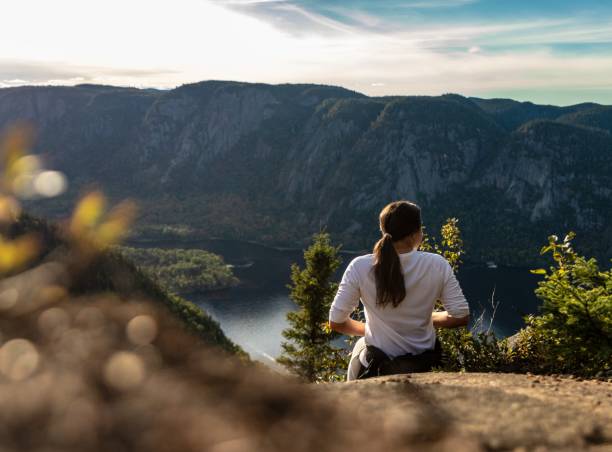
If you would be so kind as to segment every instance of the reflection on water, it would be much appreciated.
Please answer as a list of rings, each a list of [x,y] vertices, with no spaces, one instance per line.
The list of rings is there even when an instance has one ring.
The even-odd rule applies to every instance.
[[[230,241],[199,241],[175,243],[169,242],[155,243],[154,246],[166,247],[201,248],[222,255],[227,263],[234,266],[234,272],[242,284],[238,287],[217,292],[191,295],[188,298],[209,312],[221,325],[226,334],[255,359],[270,363],[281,353],[282,330],[287,326],[286,313],[295,307],[288,297],[289,270],[292,262],[302,263],[302,253],[298,251],[277,250],[249,243]],[[493,323],[493,331],[499,336],[513,335],[522,325],[522,318],[525,314],[537,312],[538,302],[533,293],[539,277],[531,274],[528,269],[507,267],[489,268],[485,265],[464,264],[458,276],[475,318],[484,312],[485,325],[489,324],[493,310],[491,302],[492,295],[498,305]],[[346,266],[354,256],[343,254],[343,264],[336,276],[339,280]]]
[[[286,292],[271,293],[263,291],[242,290],[238,288],[229,290],[221,296],[196,295],[191,299],[202,307],[219,322],[225,333],[255,359],[272,363],[281,351],[282,330],[287,326],[286,313],[295,307],[289,299]]]

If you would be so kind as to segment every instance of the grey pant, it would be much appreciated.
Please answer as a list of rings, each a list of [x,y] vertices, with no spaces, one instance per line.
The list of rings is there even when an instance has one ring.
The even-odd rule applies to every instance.
[[[365,351],[367,345],[365,342],[365,338],[361,337],[355,344],[352,353],[347,372],[347,381],[351,381],[356,380],[358,375],[361,368],[361,363],[359,357],[362,352]]]

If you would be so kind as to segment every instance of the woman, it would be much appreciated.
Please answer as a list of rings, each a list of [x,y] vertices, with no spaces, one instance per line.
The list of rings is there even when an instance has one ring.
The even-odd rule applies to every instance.
[[[330,310],[329,318],[331,329],[344,334],[363,337],[355,344],[346,380],[396,373],[427,371],[440,362],[441,352],[435,331],[435,327],[450,328],[466,325],[469,319],[469,307],[449,263],[441,255],[417,251],[423,239],[420,209],[417,205],[407,201],[399,201],[388,204],[381,212],[379,218],[382,237],[376,244],[373,253],[355,258],[347,267]],[[349,318],[361,299],[364,307],[365,323]],[[435,302],[440,299],[446,311],[433,312]]]

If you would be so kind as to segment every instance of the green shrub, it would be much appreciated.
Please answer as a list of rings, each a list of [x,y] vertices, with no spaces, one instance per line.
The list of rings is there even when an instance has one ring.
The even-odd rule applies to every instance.
[[[512,370],[512,350],[507,339],[498,339],[491,330],[493,318],[485,329],[483,322],[484,312],[473,324],[471,328],[463,327],[451,329],[437,329],[437,335],[443,347],[443,362],[440,370],[451,371],[495,372]]]
[[[544,280],[540,282],[535,292],[542,301],[541,315],[526,318],[527,327],[517,335],[514,353],[516,363],[521,369],[542,372],[569,373],[587,376],[609,373],[612,367],[612,269],[600,270],[597,261],[592,258],[586,258],[576,253],[572,247],[573,233],[569,233],[561,243],[556,236],[549,237],[549,244],[542,249],[542,254],[551,254],[555,264],[548,271],[543,269],[534,270],[533,273],[544,275]]]
[[[551,254],[555,264],[548,270],[540,269],[532,272],[546,276],[534,293],[542,300],[541,314],[526,316],[526,326],[510,339],[497,339],[489,329],[482,330],[482,317],[475,322],[472,328],[440,329],[437,333],[444,351],[443,371],[504,371],[546,373],[566,373],[586,376],[609,375],[612,367],[612,269],[605,271],[600,270],[596,260],[578,255],[573,249],[571,244],[574,234],[570,232],[561,243],[556,236],[549,237],[549,244],[542,249],[542,254]],[[450,219],[441,230],[441,247],[433,241],[426,242],[425,248],[445,256],[457,271],[462,253],[462,244],[456,220]]]

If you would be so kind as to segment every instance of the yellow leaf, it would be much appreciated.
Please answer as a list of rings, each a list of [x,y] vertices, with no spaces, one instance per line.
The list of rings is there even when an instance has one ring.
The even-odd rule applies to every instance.
[[[0,273],[4,273],[20,269],[22,267],[38,255],[39,245],[37,237],[33,235],[27,235],[18,238],[12,241],[0,241]]]
[[[547,273],[548,272],[544,269],[533,269],[529,271],[531,272],[529,273],[541,275],[546,275]]]
[[[82,234],[88,229],[95,227],[100,221],[106,209],[106,199],[102,193],[98,192],[93,192],[88,194],[80,200],[75,209],[71,219],[70,226],[71,233],[77,237]]]

